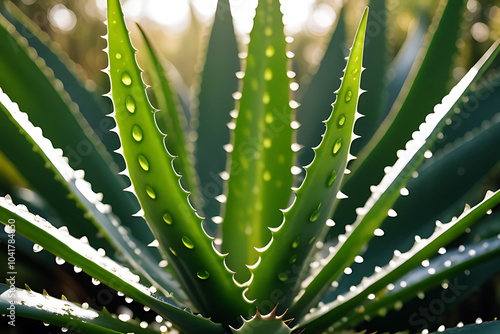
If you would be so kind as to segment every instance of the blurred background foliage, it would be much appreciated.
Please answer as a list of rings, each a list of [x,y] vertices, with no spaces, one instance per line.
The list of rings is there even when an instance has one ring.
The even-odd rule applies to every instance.
[[[141,24],[164,56],[178,69],[187,85],[192,87],[203,65],[201,62],[216,7],[216,0],[128,0],[123,2],[126,17]],[[106,55],[101,51],[106,45],[104,40],[97,37],[106,34],[106,28],[102,23],[105,17],[105,0],[76,1],[72,0],[14,0],[13,2],[66,51],[71,59],[83,68],[86,78],[95,82],[101,91],[108,91],[108,77],[99,71],[107,65]],[[326,44],[335,26],[342,0],[289,0],[283,2],[284,19],[288,35],[294,36],[295,42],[291,44],[292,51],[296,54],[294,67],[299,74],[298,83],[306,83],[310,73],[314,73],[323,55]],[[484,52],[491,43],[500,37],[500,0],[468,0],[462,39],[458,41],[460,52],[457,57],[453,77],[456,82],[466,71]],[[412,34],[421,18],[428,19],[432,17],[439,2],[434,0],[419,0],[411,1],[387,0],[388,18],[387,36],[389,48],[388,53],[390,58],[394,58],[408,36]],[[247,43],[257,0],[231,0],[231,9],[240,44]],[[347,1],[346,8],[347,36],[353,36],[360,9],[366,5],[366,1]],[[129,22],[132,38],[136,40],[137,29]],[[373,32],[367,31],[368,36],[376,33],[374,24]]]

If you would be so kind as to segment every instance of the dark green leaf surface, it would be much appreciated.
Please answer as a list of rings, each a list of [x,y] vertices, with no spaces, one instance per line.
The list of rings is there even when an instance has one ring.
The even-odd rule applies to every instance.
[[[304,147],[298,152],[298,165],[301,167],[310,164],[314,158],[314,153],[313,148],[319,145],[322,139],[321,135],[325,132],[325,126],[324,121],[328,118],[331,113],[331,104],[334,97],[333,93],[338,87],[338,78],[342,77],[345,62],[345,58],[348,54],[348,50],[344,50],[343,45],[346,45],[345,18],[345,11],[342,9],[328,45],[324,56],[316,73],[312,78],[310,83],[300,101],[301,105],[297,110],[297,120],[301,125],[297,132],[297,142]]]
[[[386,170],[386,174],[379,184],[371,189],[372,194],[364,206],[355,210],[358,216],[353,225],[346,227],[346,234],[339,236],[339,241],[329,256],[327,264],[317,273],[293,308],[291,313],[307,309],[310,304],[314,304],[331,283],[338,278],[341,274],[354,260],[361,250],[374,235],[383,235],[384,231],[379,228],[384,219],[390,215],[393,205],[400,195],[400,191],[406,184],[423,159],[425,152],[429,150],[443,128],[446,124],[446,120],[453,114],[455,109],[461,105],[463,96],[465,96],[473,83],[486,71],[499,52],[500,41],[496,41],[485,54],[467,74],[436,107],[434,112],[426,117],[426,122],[419,127],[419,131],[412,134],[413,139],[406,144],[406,150],[398,153],[399,159],[393,166]]]
[[[466,228],[470,226],[494,207],[500,203],[500,191],[488,193],[483,201],[473,208],[466,207],[463,213],[456,219],[446,224],[438,222],[435,231],[429,238],[416,241],[414,247],[407,252],[402,254],[395,254],[391,262],[386,266],[380,270],[376,271],[371,277],[366,278],[356,287],[344,296],[329,304],[324,308],[311,314],[305,316],[300,325],[301,328],[306,328],[306,332],[313,330],[323,330],[333,324],[334,327],[340,325],[339,321],[344,316],[350,312],[370,295],[376,293],[403,276],[412,269],[417,267],[425,260],[429,258],[437,252],[439,248],[453,240],[465,231]]]
[[[0,90],[0,119],[3,126],[0,135],[0,147],[12,160],[35,189],[40,194],[49,202],[71,230],[78,232],[78,237],[87,237],[94,243],[96,230],[106,238],[109,244],[101,240],[102,245],[109,254],[113,249],[118,251],[128,264],[166,295],[174,291],[180,302],[187,302],[186,296],[172,277],[161,268],[149,249],[141,243],[121,225],[119,219],[112,213],[111,208],[101,202],[99,196],[92,191],[91,185],[86,182],[81,175],[74,171],[52,146],[50,142],[29,121],[26,114],[20,112]],[[4,145],[15,141],[16,145]]]
[[[234,110],[235,104],[232,94],[238,90],[238,80],[235,75],[240,69],[240,64],[238,56],[238,49],[230,9],[229,0],[219,0],[209,41],[206,52],[206,57],[199,88],[197,112],[193,116],[193,127],[197,134],[195,153],[195,167],[200,179],[200,190],[204,202],[203,211],[207,218],[220,215],[220,203],[214,198],[223,193],[223,181],[218,174],[225,171],[227,154],[222,147],[230,142],[230,133],[227,125],[231,120],[230,111]]]
[[[79,333],[96,334],[104,334],[113,333],[118,334],[124,332],[133,332],[139,334],[153,334],[158,332],[151,329],[145,329],[139,326],[138,321],[129,321],[125,322],[118,319],[103,311],[96,311],[66,300],[58,299],[47,295],[43,295],[30,290],[26,290],[17,288],[14,290],[8,285],[0,283],[0,309],[3,314],[9,314],[8,308],[15,305],[15,315],[21,317],[35,319],[75,331]],[[10,303],[12,297],[17,299],[15,304]],[[16,321],[22,321],[22,319],[16,319]],[[118,327],[121,331],[117,331]]]
[[[15,222],[15,231],[38,244],[48,251],[72,264],[80,267],[85,272],[99,281],[149,307],[167,319],[175,323],[182,329],[189,333],[223,333],[222,328],[206,319],[187,312],[156,298],[147,287],[139,283],[140,278],[127,268],[122,266],[105,256],[101,256],[98,252],[87,243],[72,237],[65,229],[57,229],[43,218],[33,215],[27,211],[25,207],[12,204],[10,197],[0,198],[0,221],[5,225],[10,225],[10,222]]]

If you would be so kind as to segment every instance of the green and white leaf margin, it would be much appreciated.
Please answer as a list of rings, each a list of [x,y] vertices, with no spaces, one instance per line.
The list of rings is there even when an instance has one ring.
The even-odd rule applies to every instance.
[[[106,310],[98,311],[91,309],[87,306],[80,305],[63,299],[59,299],[52,297],[45,293],[41,294],[35,292],[29,289],[19,289],[12,285],[0,284],[0,309],[4,309],[8,310],[7,315],[8,320],[11,310],[15,311],[15,316],[30,318],[42,321],[47,324],[49,323],[65,329],[83,333],[120,333],[124,331],[128,333],[143,334],[154,334],[159,332],[150,328],[148,322],[130,321],[129,315],[122,315],[118,316],[109,314]],[[120,332],[112,329],[113,328],[120,328]]]

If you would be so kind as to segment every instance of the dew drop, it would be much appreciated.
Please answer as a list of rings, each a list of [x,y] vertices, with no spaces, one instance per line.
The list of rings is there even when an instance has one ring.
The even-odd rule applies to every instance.
[[[265,116],[265,121],[267,124],[271,124],[274,120],[274,117],[272,113],[267,113]]]
[[[173,224],[172,223],[172,218],[170,214],[168,213],[164,213],[162,217],[164,222],[168,224],[169,225]]]
[[[351,72],[352,75],[356,75],[358,72],[358,68],[354,68]]]
[[[202,280],[205,280],[209,278],[210,276],[209,272],[207,271],[198,271],[197,273],[197,277]]]
[[[56,264],[61,265],[63,265],[66,261],[63,259],[59,257],[56,257],[55,260]]]
[[[345,95],[345,102],[349,102],[352,98],[352,91],[349,89],[348,89]]]
[[[154,200],[155,198],[156,200],[156,194],[154,190],[151,186],[147,185],[146,184],[145,190],[146,188],[146,192],[149,197]]]
[[[300,242],[301,237],[299,236],[293,241],[292,246],[292,248],[297,248]]]
[[[125,100],[125,104],[127,111],[131,112],[129,113],[134,113],[136,108],[136,106],[135,99],[131,96],[127,96]]]
[[[119,53],[116,53],[115,57],[117,58],[115,59],[121,59],[122,57],[123,56]]]
[[[341,127],[345,124],[346,118],[345,114],[341,114],[338,119],[338,123],[337,123],[339,127]]]
[[[334,182],[337,176],[337,174],[335,170],[334,169],[329,177],[327,182],[327,186],[331,186]]]
[[[266,68],[265,72],[264,73],[264,78],[267,82],[268,81],[272,80],[273,74],[271,69],[270,68]]]
[[[272,146],[272,142],[270,138],[265,138],[263,142],[264,147],[266,148],[270,148]]]
[[[287,281],[289,279],[289,275],[286,273],[280,273],[278,276],[279,280],[283,282]]]
[[[297,259],[297,255],[295,254],[290,258],[289,263],[290,264],[291,264],[295,263]]]
[[[97,286],[98,284],[99,286],[100,282],[98,279],[94,278],[92,278],[92,284]]]
[[[266,48],[265,53],[265,55],[268,57],[272,57],[275,53],[275,51],[274,46],[270,45]]]
[[[126,72],[124,72],[122,76],[122,79],[121,80],[124,85],[129,86],[132,84],[132,79],[128,73]]]
[[[320,214],[321,203],[320,203],[315,211],[311,214],[310,219],[311,222],[313,222],[317,220]]]
[[[268,181],[267,182],[271,180],[271,173],[269,171],[265,171],[263,175],[263,176],[264,181]]]
[[[149,171],[150,165],[149,167],[149,162],[146,157],[142,156],[144,155],[139,155],[138,157],[138,161],[141,168],[145,171]]]
[[[169,248],[169,249],[174,256],[177,256],[176,252],[170,247]]]
[[[43,247],[42,246],[38,244],[34,244],[33,247],[33,252],[37,253],[43,250]]]
[[[342,145],[342,140],[340,137],[335,143],[333,149],[333,153],[334,155],[338,153]]]
[[[193,243],[187,236],[183,236],[182,239],[182,241],[185,247],[189,249],[193,249],[194,248],[194,244]]]
[[[270,96],[268,92],[264,92],[262,100],[264,104],[269,104],[270,100]]]
[[[134,125],[132,129],[132,136],[134,140],[138,142],[142,141],[143,137],[143,133],[141,128],[137,125]]]
[[[82,268],[78,267],[79,266],[74,266],[74,271],[75,273],[79,273],[82,272]]]

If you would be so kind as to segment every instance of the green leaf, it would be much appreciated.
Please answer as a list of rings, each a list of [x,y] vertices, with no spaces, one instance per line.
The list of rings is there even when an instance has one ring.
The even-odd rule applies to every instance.
[[[3,125],[0,137],[0,146],[5,154],[11,159],[39,194],[47,200],[66,222],[73,232],[78,230],[78,236],[87,236],[93,243],[95,231],[90,222],[110,243],[101,242],[107,251],[111,251],[109,244],[122,255],[133,268],[165,294],[169,293],[165,289],[175,291],[182,303],[188,302],[186,295],[168,273],[158,266],[156,259],[151,255],[151,251],[141,243],[121,225],[119,220],[112,212],[110,206],[102,203],[98,195],[93,192],[90,184],[86,182],[80,172],[75,172],[60,154],[42,134],[40,129],[33,126],[29,121],[27,115],[19,111],[17,105],[13,104],[0,88],[0,119]],[[17,144],[4,145],[13,142]]]
[[[99,107],[95,110],[88,95],[74,101],[86,100],[86,106],[80,106],[75,104],[66,89],[73,87],[71,83],[60,81],[61,75],[58,71],[58,77],[53,77],[56,73],[45,65],[46,61],[37,56],[33,49],[27,46],[27,40],[16,32],[15,27],[0,15],[0,44],[2,48],[0,55],[0,86],[4,92],[8,94],[13,101],[18,103],[21,110],[27,113],[34,124],[42,128],[47,137],[51,139],[55,146],[62,149],[72,168],[76,170],[83,169],[89,181],[96,186],[95,192],[102,192],[107,203],[111,204],[122,221],[130,222],[130,226],[137,236],[143,236],[143,242],[151,239],[151,235],[145,227],[144,221],[138,218],[129,218],[140,209],[136,198],[123,192],[123,188],[128,186],[127,181],[118,175],[119,168],[100,140],[99,132],[96,134],[82,114],[85,111],[99,115],[100,125],[104,127],[101,131],[105,132],[115,123],[109,118],[104,119],[100,118],[105,111]],[[30,36],[30,42],[35,43],[36,33],[32,36],[27,29],[22,30]],[[57,61],[53,59],[46,64],[52,64]],[[84,93],[80,90],[79,96]],[[13,8],[10,4],[7,8]]]
[[[34,319],[62,327],[70,329],[79,333],[87,333],[91,334],[96,333],[114,333],[133,332],[139,334],[153,334],[158,332],[154,330],[142,328],[137,320],[122,321],[106,312],[85,308],[78,304],[62,299],[58,299],[47,295],[43,295],[30,290],[26,290],[0,283],[0,311],[9,319],[10,308],[15,310],[15,316]],[[14,323],[22,319],[16,319]]]
[[[412,134],[413,139],[406,144],[406,150],[398,153],[399,160],[391,167],[385,170],[386,174],[377,186],[371,188],[372,194],[364,206],[356,209],[357,218],[353,225],[346,226],[346,234],[338,236],[339,241],[328,258],[328,262],[314,277],[290,311],[292,315],[317,302],[319,296],[329,287],[330,283],[337,279],[345,269],[351,264],[362,249],[374,235],[383,235],[383,230],[378,229],[387,216],[394,215],[391,210],[401,191],[423,159],[425,153],[432,145],[445,125],[447,120],[454,112],[455,108],[461,105],[463,97],[471,86],[490,65],[500,50],[499,46],[500,41],[496,41],[476,64],[443,100],[441,104],[437,105],[432,113],[426,117],[426,122],[421,125],[418,131]]]
[[[439,285],[448,280],[453,284],[453,277],[467,269],[496,257],[500,254],[500,235],[498,237],[468,245],[462,246],[458,249],[448,249],[444,255],[440,255],[431,260],[423,266],[418,267],[408,273],[390,285],[381,293],[377,293],[375,299],[364,304],[360,312],[355,311],[348,315],[349,320],[338,328],[352,328],[364,320],[368,316],[376,316],[380,309],[389,309],[394,308],[397,303],[404,303],[416,295]]]
[[[494,192],[488,192],[484,200],[473,208],[466,206],[465,210],[459,217],[446,224],[439,222],[436,223],[436,230],[429,238],[416,240],[415,244],[409,251],[402,254],[395,254],[393,258],[386,267],[379,269],[370,277],[363,279],[361,283],[344,296],[338,298],[333,302],[328,304],[319,310],[305,316],[303,321],[300,322],[300,328],[307,328],[308,331],[313,330],[323,330],[331,326],[336,327],[341,325],[341,318],[348,314],[357,306],[368,298],[371,294],[375,294],[397,280],[412,269],[417,267],[425,260],[429,258],[438,251],[439,248],[447,244],[463,233],[466,228],[470,226],[494,207],[500,203],[500,191]]]
[[[333,92],[338,88],[338,78],[343,76],[342,71],[345,65],[345,58],[348,50],[338,46],[346,45],[345,16],[345,11],[341,10],[338,20],[328,45],[324,56],[316,73],[312,78],[310,83],[300,101],[300,105],[297,111],[297,120],[301,125],[297,131],[297,142],[304,147],[299,151],[297,159],[300,167],[310,164],[314,158],[314,153],[313,148],[319,145],[322,139],[321,135],[325,132],[325,127],[324,120],[328,118],[331,113],[331,103],[334,98]]]
[[[333,106],[332,114],[326,122],[326,131],[322,142],[315,150],[316,157],[310,166],[306,167],[306,177],[303,183],[295,193],[296,197],[290,208],[284,211],[284,219],[282,225],[278,228],[273,230],[273,237],[270,243],[266,248],[261,250],[261,260],[253,271],[254,276],[249,288],[247,295],[250,299],[267,300],[273,291],[282,291],[279,297],[279,307],[285,309],[292,301],[293,292],[298,288],[300,271],[318,236],[327,228],[326,221],[331,215],[335,200],[338,195],[341,182],[349,157],[349,148],[354,136],[352,130],[356,119],[359,115],[356,110],[358,98],[362,91],[360,87],[360,79],[362,70],[363,46],[367,21],[368,10],[365,10],[358,29],[340,88],[336,93],[338,97]]]
[[[223,264],[224,257],[216,252],[211,239],[202,229],[202,218],[198,216],[188,201],[188,194],[179,184],[179,176],[174,169],[172,163],[173,158],[164,147],[164,135],[157,129],[153,109],[149,103],[141,77],[141,72],[135,60],[135,50],[132,46],[124,20],[119,0],[108,0],[108,34],[111,87],[117,122],[121,137],[123,153],[131,180],[147,221],[157,241],[162,252],[168,259],[181,279],[181,284],[199,311],[204,315],[210,316],[216,321],[226,321],[230,324],[238,324],[240,314],[245,314],[249,307],[242,295],[242,289],[233,282],[232,275]]]
[[[473,202],[477,200],[477,184],[482,182],[484,178],[495,174],[497,170],[496,166],[500,158],[500,147],[491,147],[491,143],[500,141],[500,116],[495,124],[481,130],[471,138],[463,142],[456,143],[451,151],[445,154],[436,154],[419,169],[417,178],[412,178],[405,187],[406,194],[410,196],[400,197],[394,205],[394,209],[397,213],[397,217],[389,217],[381,224],[381,229],[385,232],[384,236],[372,239],[363,255],[364,261],[360,263],[354,263],[350,266],[353,271],[351,275],[343,276],[335,293],[340,294],[359,282],[362,277],[371,273],[375,265],[382,266],[392,257],[394,250],[407,250],[413,245],[413,235],[427,235],[431,233],[436,219],[443,220],[449,220],[462,206],[464,202]],[[415,202],[421,207],[426,210],[415,210]],[[460,175],[457,171],[461,170],[468,171]]]
[[[213,323],[209,320],[189,313],[163,301],[154,296],[148,288],[139,283],[140,278],[129,270],[107,257],[100,254],[86,242],[72,237],[66,229],[57,229],[43,218],[33,215],[22,205],[16,206],[12,202],[9,196],[0,199],[0,222],[9,226],[11,231],[14,224],[15,231],[43,247],[46,250],[70,263],[79,267],[85,272],[99,281],[141,303],[148,306],[167,319],[175,323],[182,329],[189,333],[223,333],[221,326]]]
[[[443,14],[429,29],[429,37],[425,44],[410,76],[414,80],[408,80],[391,111],[370,141],[359,154],[350,167],[352,174],[346,179],[341,191],[348,195],[356,193],[349,201],[341,202],[335,212],[334,221],[352,221],[355,208],[361,205],[366,201],[370,194],[369,187],[377,183],[384,174],[384,167],[393,165],[397,158],[395,154],[398,149],[403,149],[406,142],[411,139],[411,133],[416,130],[433,108],[448,91],[448,82],[453,63],[453,57],[456,51],[456,42],[460,28],[465,0],[450,0],[448,1],[441,1],[439,11]]]
[[[158,127],[163,133],[167,134],[165,141],[166,148],[171,155],[175,157],[174,162],[174,167],[177,172],[183,176],[181,181],[185,189],[191,192],[191,199],[195,204],[195,208],[200,206],[198,195],[198,182],[196,173],[193,167],[193,158],[187,147],[186,138],[183,130],[187,128],[187,121],[181,106],[174,86],[167,75],[165,70],[150,42],[142,28],[138,25],[145,47],[148,61],[146,69],[148,75],[151,81],[151,85],[160,110],[155,114]]]
[[[236,272],[236,280],[241,283],[247,281],[251,276],[246,264],[253,265],[258,259],[258,254],[254,247],[264,247],[270,239],[270,233],[268,229],[277,227],[283,218],[279,209],[283,209],[287,206],[290,196],[293,177],[291,170],[293,157],[291,117],[293,102],[289,102],[289,79],[287,75],[288,66],[285,36],[279,1],[260,1],[256,12],[254,28],[251,33],[242,91],[237,108],[238,116],[235,121],[234,139],[231,152],[230,175],[227,186],[227,200],[222,228],[222,251],[228,253],[227,260],[228,267]]]
[[[195,167],[200,179],[200,186],[205,203],[203,211],[207,218],[220,215],[220,203],[214,198],[223,192],[223,182],[219,174],[225,171],[227,154],[222,147],[230,142],[229,130],[227,125],[231,120],[230,111],[234,110],[235,104],[232,94],[238,90],[238,80],[235,75],[240,69],[240,64],[238,56],[238,49],[230,9],[229,0],[219,0],[210,37],[207,48],[205,62],[199,85],[197,112],[194,112],[192,124],[197,134],[195,153],[196,160]]]
[[[500,321],[493,321],[491,322],[487,322],[480,324],[473,324],[465,326],[461,328],[451,328],[439,333],[452,334],[488,334],[496,332],[500,330]],[[430,334],[437,334],[439,332],[434,332]]]

